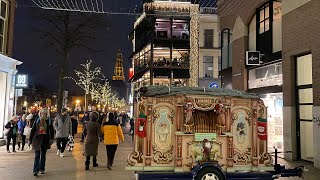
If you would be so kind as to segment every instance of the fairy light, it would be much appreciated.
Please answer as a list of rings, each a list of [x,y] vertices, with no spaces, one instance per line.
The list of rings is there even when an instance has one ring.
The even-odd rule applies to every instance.
[[[191,18],[190,23],[190,71],[190,86],[197,87],[198,85],[198,75],[199,67],[198,69],[199,50],[199,9],[198,5],[191,5],[190,8],[190,14]]]

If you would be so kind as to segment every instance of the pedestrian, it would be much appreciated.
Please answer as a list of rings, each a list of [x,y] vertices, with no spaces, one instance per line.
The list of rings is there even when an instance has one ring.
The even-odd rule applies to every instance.
[[[110,171],[113,164],[114,159],[116,150],[119,143],[119,138],[123,143],[124,141],[124,137],[121,126],[119,124],[116,119],[114,115],[114,113],[110,112],[108,115],[108,122],[103,123],[102,130],[102,132],[104,136],[104,144],[106,145],[107,155],[108,160],[107,161],[107,167]]]
[[[50,149],[52,144],[54,140],[54,131],[52,123],[48,109],[43,108],[45,109],[40,110],[38,119],[34,122],[30,135],[30,139],[29,140],[32,144],[33,148],[35,151],[35,157],[34,161],[33,174],[34,176],[38,176],[38,173],[44,174],[45,170],[46,160],[46,153],[48,149]]]
[[[61,113],[57,115],[54,121],[53,125],[55,129],[56,133],[57,154],[57,156],[64,157],[64,153],[68,140],[69,135],[73,134],[72,133],[72,124],[71,119],[66,108],[62,108]]]
[[[24,150],[24,148],[26,141],[26,135],[24,135],[24,130],[27,125],[27,121],[26,119],[27,115],[25,113],[19,121],[18,124],[18,134],[20,134],[22,142],[21,152],[22,151]],[[20,150],[20,146],[21,142],[19,140],[18,145],[18,150]]]
[[[89,120],[89,114],[90,113],[86,112],[85,113],[81,120],[81,124],[83,125],[82,135],[81,140],[80,142],[84,142],[84,139],[86,135],[84,132],[84,129],[85,125]]]
[[[86,156],[85,166],[85,170],[89,170],[90,160],[91,155],[93,158],[93,167],[97,167],[98,165],[97,163],[98,147],[100,139],[101,135],[102,137],[101,127],[99,123],[97,121],[99,117],[99,114],[96,112],[92,112],[89,117],[90,121],[86,123],[84,130],[85,133],[87,134],[85,144],[85,151],[84,155]]]
[[[26,118],[27,122],[27,128],[25,128],[24,133],[25,136],[26,134],[26,138],[28,141],[28,149],[25,151],[31,151],[32,149],[32,148],[31,144],[29,140],[31,131],[33,125],[31,121],[33,118],[33,114],[29,114]]]
[[[10,144],[11,142],[11,138],[13,142],[12,144],[13,152],[16,152],[15,149],[17,133],[18,133],[18,127],[17,122],[18,120],[18,116],[13,116],[10,121],[6,124],[5,128],[7,128],[7,133],[6,131],[5,135],[7,138],[7,145],[6,143],[7,148],[7,152],[10,153],[11,153],[9,149]]]
[[[74,135],[77,134],[78,122],[76,118],[76,114],[72,114],[71,118],[72,126],[72,136],[74,140]]]

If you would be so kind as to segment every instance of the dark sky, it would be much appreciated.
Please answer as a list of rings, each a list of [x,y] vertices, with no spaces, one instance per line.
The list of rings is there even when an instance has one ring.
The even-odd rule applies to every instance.
[[[58,83],[58,71],[50,68],[50,64],[54,64],[60,56],[52,49],[48,48],[43,40],[40,39],[40,34],[34,31],[34,27],[36,27],[39,22],[33,16],[40,8],[29,7],[29,5],[33,6],[33,4],[26,4],[26,0],[18,0],[18,4],[15,17],[14,41],[13,58],[23,62],[18,68],[19,73],[25,73],[29,75],[29,85],[42,85],[54,91],[57,89]],[[99,49],[103,49],[104,51],[92,55],[87,51],[83,49],[75,49],[71,55],[71,61],[69,65],[69,71],[75,69],[79,68],[79,64],[86,62],[87,59],[92,59],[95,65],[101,67],[105,76],[110,77],[112,76],[115,63],[116,50],[121,49],[124,57],[124,65],[126,78],[128,75],[128,70],[131,66],[131,62],[128,58],[132,52],[132,45],[128,39],[128,35],[132,30],[136,16],[132,15],[115,15],[101,14],[110,25],[110,29],[105,27],[98,30],[99,31],[98,38],[90,43],[89,45]],[[122,12],[128,12],[133,10],[135,6],[140,4],[140,0],[105,0],[105,11]],[[78,87],[77,89],[72,81],[67,81],[67,88],[71,94],[78,94],[83,93]]]

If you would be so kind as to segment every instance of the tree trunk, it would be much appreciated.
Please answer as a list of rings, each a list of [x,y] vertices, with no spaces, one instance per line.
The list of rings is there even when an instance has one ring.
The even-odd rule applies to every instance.
[[[65,71],[65,67],[64,65],[60,67],[59,74],[58,90],[57,108],[57,112],[61,112],[60,111],[63,106],[63,99],[64,83]]]

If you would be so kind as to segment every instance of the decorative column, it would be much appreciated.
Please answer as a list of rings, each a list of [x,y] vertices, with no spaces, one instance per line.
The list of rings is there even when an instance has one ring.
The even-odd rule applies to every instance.
[[[191,16],[190,25],[190,70],[189,68],[190,74],[190,78],[189,85],[193,87],[198,87],[199,70],[198,65],[199,61],[199,6],[197,5],[190,5],[190,18]]]

